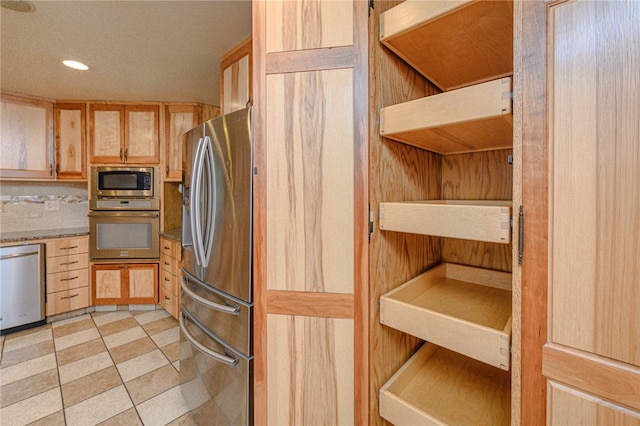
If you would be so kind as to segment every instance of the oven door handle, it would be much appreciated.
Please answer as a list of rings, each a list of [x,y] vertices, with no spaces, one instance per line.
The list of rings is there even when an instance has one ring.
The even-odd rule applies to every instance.
[[[148,217],[155,218],[159,217],[159,212],[140,212],[136,211],[135,213],[130,211],[128,212],[121,212],[99,211],[90,211],[88,215],[90,217],[133,217],[137,218],[142,217]]]

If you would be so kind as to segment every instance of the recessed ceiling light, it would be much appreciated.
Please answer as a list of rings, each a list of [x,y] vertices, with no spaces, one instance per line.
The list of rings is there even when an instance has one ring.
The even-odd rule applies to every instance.
[[[18,12],[22,12],[29,13],[34,12],[36,9],[35,5],[31,1],[9,0],[1,0],[1,7]]]
[[[63,64],[67,66],[68,67],[79,70],[88,70],[89,68],[88,66],[80,62],[75,61],[71,60],[63,60]]]

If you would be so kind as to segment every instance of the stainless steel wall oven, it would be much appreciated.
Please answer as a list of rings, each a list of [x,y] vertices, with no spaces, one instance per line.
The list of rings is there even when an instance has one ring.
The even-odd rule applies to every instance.
[[[91,179],[91,193],[89,219],[90,231],[90,260],[159,259],[159,209],[160,205],[158,184],[159,174],[154,167],[111,167],[102,166],[92,168]]]

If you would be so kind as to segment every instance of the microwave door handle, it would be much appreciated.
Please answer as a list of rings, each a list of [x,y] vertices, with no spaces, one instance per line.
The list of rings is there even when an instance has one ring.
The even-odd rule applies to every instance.
[[[207,188],[207,194],[209,202],[207,204],[209,210],[205,212],[206,216],[205,217],[207,235],[204,236],[202,258],[203,256],[204,266],[209,266],[212,251],[215,227],[215,205],[216,201],[215,197],[216,193],[215,188],[215,168],[213,149],[211,139],[208,135],[205,138],[203,152],[203,165],[206,165],[209,173],[205,173],[208,177]]]
[[[201,177],[202,167],[203,138],[200,138],[196,152],[192,174],[190,201],[190,205],[192,218],[191,223],[191,229],[194,252],[196,259],[196,264],[200,266],[202,263],[201,249],[202,245],[202,239],[200,217],[200,206],[198,201],[199,197]]]

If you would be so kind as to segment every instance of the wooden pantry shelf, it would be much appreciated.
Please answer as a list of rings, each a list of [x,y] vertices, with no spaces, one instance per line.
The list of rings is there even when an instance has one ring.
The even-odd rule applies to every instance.
[[[511,273],[478,268],[454,264],[444,263],[416,277],[382,296],[380,300],[380,323],[454,351],[503,370],[510,370],[511,312]]]
[[[508,372],[498,370],[490,366],[429,343],[425,343],[396,373],[380,390],[380,416],[395,425],[446,425],[510,425],[510,378]]]
[[[511,89],[511,79],[508,77],[407,102],[382,108],[380,112],[380,134],[385,137],[445,155],[509,148],[513,145],[513,135]]]
[[[428,201],[393,202],[380,202],[379,213],[379,226],[381,230],[403,232],[506,244],[510,242],[510,233],[511,201],[457,200],[430,200]]]
[[[379,39],[386,46],[442,90],[446,91],[509,75],[513,73],[513,1],[439,1],[407,0],[381,14]]]

